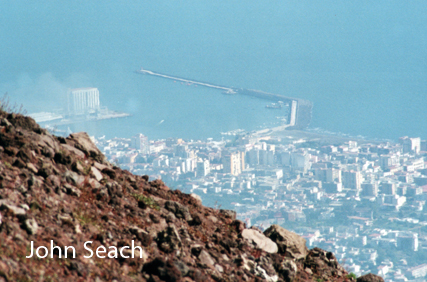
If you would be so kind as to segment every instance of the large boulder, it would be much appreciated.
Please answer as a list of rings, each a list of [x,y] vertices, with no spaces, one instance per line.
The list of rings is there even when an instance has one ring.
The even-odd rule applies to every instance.
[[[72,141],[70,142],[74,143],[74,147],[78,149],[83,152],[83,153],[89,157],[91,157],[99,162],[103,163],[107,163],[107,161],[105,157],[96,146],[92,141],[89,136],[86,132],[81,132],[77,133],[74,133],[67,137],[67,141]]]
[[[298,260],[306,257],[308,250],[306,246],[306,240],[295,233],[287,230],[278,225],[271,225],[263,234],[268,237],[277,244],[279,253],[283,254],[287,257],[293,258]]]
[[[384,282],[384,279],[381,277],[370,273],[362,276],[358,278],[357,277],[357,282]]]
[[[326,276],[330,277],[335,275],[340,276],[345,272],[344,268],[339,264],[333,253],[326,251],[316,247],[310,250],[307,255],[304,262],[304,267],[306,272],[320,276]]]
[[[165,204],[165,208],[169,211],[173,213],[177,218],[181,218],[186,220],[187,221],[192,221],[192,218],[190,213],[188,207],[181,204],[177,202],[173,201],[166,201]]]
[[[278,252],[278,248],[276,243],[274,243],[271,239],[267,237],[262,233],[257,230],[253,229],[244,229],[242,232],[242,237],[246,239],[250,242],[253,242],[258,248],[263,250],[269,253],[276,253]]]

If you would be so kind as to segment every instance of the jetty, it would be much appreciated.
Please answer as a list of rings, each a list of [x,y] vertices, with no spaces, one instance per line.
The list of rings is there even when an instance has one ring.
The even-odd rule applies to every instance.
[[[276,103],[287,103],[290,108],[289,115],[287,119],[287,124],[280,127],[282,129],[305,129],[310,124],[312,115],[312,102],[307,100],[270,93],[258,90],[231,87],[200,81],[198,80],[185,78],[148,70],[142,68],[134,72],[140,74],[149,75],[176,81],[184,82],[188,85],[199,85],[205,87],[221,90],[225,94],[238,94],[256,97],[272,101]]]

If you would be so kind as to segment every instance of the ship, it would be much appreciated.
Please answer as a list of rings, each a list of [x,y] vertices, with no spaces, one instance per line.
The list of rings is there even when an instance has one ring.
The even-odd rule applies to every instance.
[[[266,105],[266,108],[271,109],[281,109],[283,106],[284,102],[282,101],[278,101],[277,103],[273,103]]]

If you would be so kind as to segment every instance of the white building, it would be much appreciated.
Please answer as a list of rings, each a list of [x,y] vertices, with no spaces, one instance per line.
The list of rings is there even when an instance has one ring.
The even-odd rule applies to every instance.
[[[142,134],[137,134],[131,138],[131,147],[141,151],[142,154],[149,154],[150,152],[150,145],[147,137]]]
[[[67,94],[67,107],[69,115],[81,115],[96,112],[100,107],[99,96],[99,92],[97,88],[78,88],[76,89],[70,89]]]
[[[203,176],[203,177],[209,174],[210,172],[210,164],[209,160],[205,160],[197,162],[197,175],[199,176]]]
[[[399,234],[397,238],[397,248],[400,249],[405,250],[418,251],[419,242],[418,241],[418,233],[411,232],[407,231],[406,232],[402,231],[403,232],[399,232]]]
[[[403,153],[413,153],[418,154],[420,151],[421,144],[421,140],[419,137],[415,138],[410,138],[406,136],[404,137],[400,137],[399,139],[399,143],[402,145]]]

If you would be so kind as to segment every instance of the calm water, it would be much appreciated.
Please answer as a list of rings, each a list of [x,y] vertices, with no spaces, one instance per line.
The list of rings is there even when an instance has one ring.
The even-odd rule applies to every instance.
[[[114,110],[130,112],[133,116],[129,118],[76,125],[71,130],[88,130],[91,134],[125,136],[141,132],[152,138],[178,137],[193,138],[213,137],[220,132],[240,128],[251,130],[276,120],[277,113],[265,109],[266,101],[244,97],[229,97],[215,90],[183,85],[162,79],[139,75],[132,72],[140,67],[170,74],[231,86],[256,89],[308,99],[314,102],[312,127],[320,127],[327,130],[373,137],[395,139],[403,135],[427,137],[427,92],[427,1],[359,1],[355,2],[319,1],[235,1],[212,3],[205,1],[122,1],[118,3],[88,3],[84,1],[19,1],[1,3],[0,30],[0,93],[8,92],[13,100],[24,104],[29,112],[60,107],[62,96],[68,88],[93,86],[100,89],[102,104]]]

